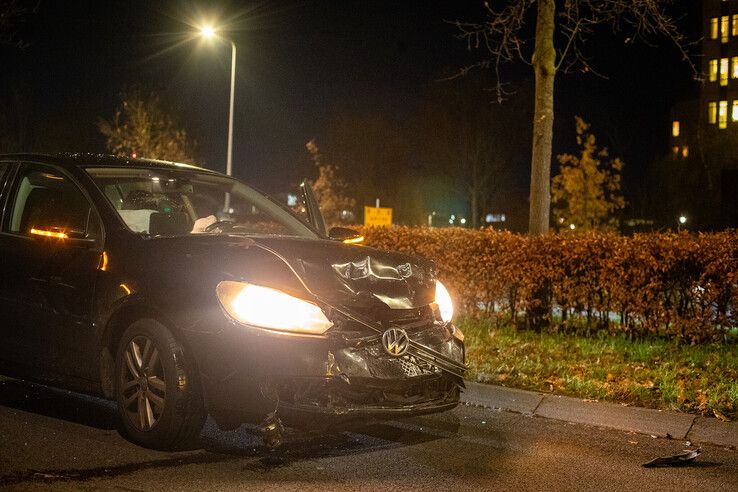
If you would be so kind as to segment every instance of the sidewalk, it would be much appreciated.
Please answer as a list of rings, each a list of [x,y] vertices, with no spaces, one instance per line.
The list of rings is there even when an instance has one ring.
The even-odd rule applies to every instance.
[[[692,441],[695,444],[710,444],[738,449],[738,422],[721,422],[716,419],[675,412],[625,406],[619,404],[584,400],[576,398],[470,382],[466,382],[467,389],[461,395],[462,402],[471,405],[582,424],[604,427],[661,437]]]

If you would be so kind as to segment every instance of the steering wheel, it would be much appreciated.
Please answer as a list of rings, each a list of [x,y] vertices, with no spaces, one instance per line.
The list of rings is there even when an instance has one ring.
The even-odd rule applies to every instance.
[[[235,225],[235,222],[231,220],[218,220],[205,227],[203,231],[207,233],[213,232],[217,229],[220,229],[223,233],[227,230],[233,229]]]

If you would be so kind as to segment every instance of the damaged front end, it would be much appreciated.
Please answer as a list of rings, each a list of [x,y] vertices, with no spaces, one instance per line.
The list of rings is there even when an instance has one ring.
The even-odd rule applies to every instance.
[[[353,320],[346,320],[345,325],[340,325],[329,336],[329,349],[324,360],[325,372],[320,376],[293,376],[270,378],[262,389],[263,394],[279,405],[280,410],[341,416],[374,417],[428,413],[454,408],[458,403],[460,390],[463,386],[463,344],[454,337],[448,325],[429,320],[402,328],[397,324],[390,324],[385,332],[365,336],[364,330],[357,330]],[[407,349],[400,355],[390,354],[384,333],[399,329],[407,335]]]
[[[328,416],[347,418],[377,418],[437,412],[453,408],[458,404],[466,369],[463,336],[451,322],[443,320],[435,299],[436,281],[431,264],[410,257],[382,253],[362,248],[372,254],[356,255],[328,263],[324,258],[314,259],[304,254],[298,259],[292,259],[275,248],[262,243],[257,245],[272,253],[285,263],[324,310],[334,326],[323,337],[324,350],[320,352],[322,373],[274,374],[263,379],[260,388],[261,395],[273,403],[283,416],[298,415]],[[356,251],[343,248],[341,252],[350,254]]]

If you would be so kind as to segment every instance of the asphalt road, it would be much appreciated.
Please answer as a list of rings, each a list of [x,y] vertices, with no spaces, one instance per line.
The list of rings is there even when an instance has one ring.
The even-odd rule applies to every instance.
[[[371,425],[354,431],[327,436],[289,435],[285,445],[275,452],[263,448],[253,429],[243,426],[236,431],[222,432],[209,420],[196,450],[177,453],[158,452],[137,447],[118,435],[114,407],[108,402],[12,380],[0,380],[0,488],[12,490],[175,490],[420,490],[640,490],[738,490],[738,451],[716,447],[703,447],[703,454],[692,467],[647,469],[640,465],[655,457],[684,450],[684,442],[464,406],[446,414]]]

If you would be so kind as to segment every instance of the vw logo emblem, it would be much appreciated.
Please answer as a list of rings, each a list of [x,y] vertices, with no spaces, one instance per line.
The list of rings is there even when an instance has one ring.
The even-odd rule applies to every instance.
[[[391,355],[400,357],[406,353],[409,345],[409,339],[407,334],[403,329],[397,328],[391,328],[384,332],[382,339],[382,343],[385,350]]]

